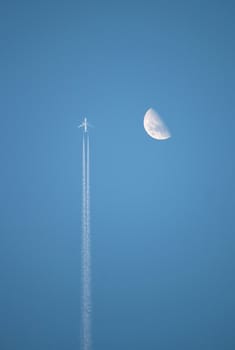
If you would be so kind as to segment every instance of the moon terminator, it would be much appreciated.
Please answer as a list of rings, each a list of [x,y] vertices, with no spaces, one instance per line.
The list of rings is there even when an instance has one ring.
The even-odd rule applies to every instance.
[[[170,132],[165,124],[161,118],[158,114],[154,109],[150,108],[145,114],[144,119],[144,128],[148,135],[157,140],[165,140],[171,137],[171,136]]]

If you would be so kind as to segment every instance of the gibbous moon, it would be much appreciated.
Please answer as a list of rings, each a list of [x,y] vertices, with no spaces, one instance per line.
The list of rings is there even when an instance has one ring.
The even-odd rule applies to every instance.
[[[160,140],[165,140],[171,137],[171,135],[167,127],[156,111],[154,109],[150,108],[151,109],[148,109],[144,117],[144,128],[148,135],[155,139]]]

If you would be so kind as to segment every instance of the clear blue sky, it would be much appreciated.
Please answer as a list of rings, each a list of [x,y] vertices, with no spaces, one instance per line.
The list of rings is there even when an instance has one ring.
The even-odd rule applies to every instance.
[[[0,14],[1,65],[0,142],[1,177],[0,188],[0,302],[0,350],[79,350],[80,309],[81,183],[81,132],[75,127],[85,115],[94,126],[91,132],[91,175],[93,306],[93,350],[234,350],[235,296],[235,225],[234,220],[235,192],[234,139],[235,89],[235,6],[233,1],[63,1],[16,1],[2,2]],[[172,134],[172,139],[162,142],[153,141],[143,130],[143,114],[151,106],[164,118]]]

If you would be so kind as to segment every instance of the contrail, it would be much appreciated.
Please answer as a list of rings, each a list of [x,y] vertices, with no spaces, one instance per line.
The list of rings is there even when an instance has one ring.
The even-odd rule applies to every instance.
[[[88,135],[85,131],[83,134],[82,161],[82,226],[82,340],[82,350],[91,350],[91,264],[90,241],[90,168],[89,161],[90,163],[89,146],[89,139]]]

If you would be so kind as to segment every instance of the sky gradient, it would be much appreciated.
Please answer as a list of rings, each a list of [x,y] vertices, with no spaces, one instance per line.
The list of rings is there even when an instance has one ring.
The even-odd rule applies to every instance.
[[[1,175],[0,190],[0,272],[1,279],[0,350],[78,350],[80,345],[81,249],[81,221],[82,133],[77,127],[85,115],[93,126],[90,132],[91,171],[92,296],[93,304],[93,350],[100,350],[235,350],[235,292],[234,268],[235,242],[234,208],[235,204],[234,128],[235,48],[235,6],[233,1],[117,1],[20,1],[2,2],[0,14],[1,65],[0,144]],[[163,142],[151,139],[143,129],[144,114],[150,106],[160,113],[173,137]]]

